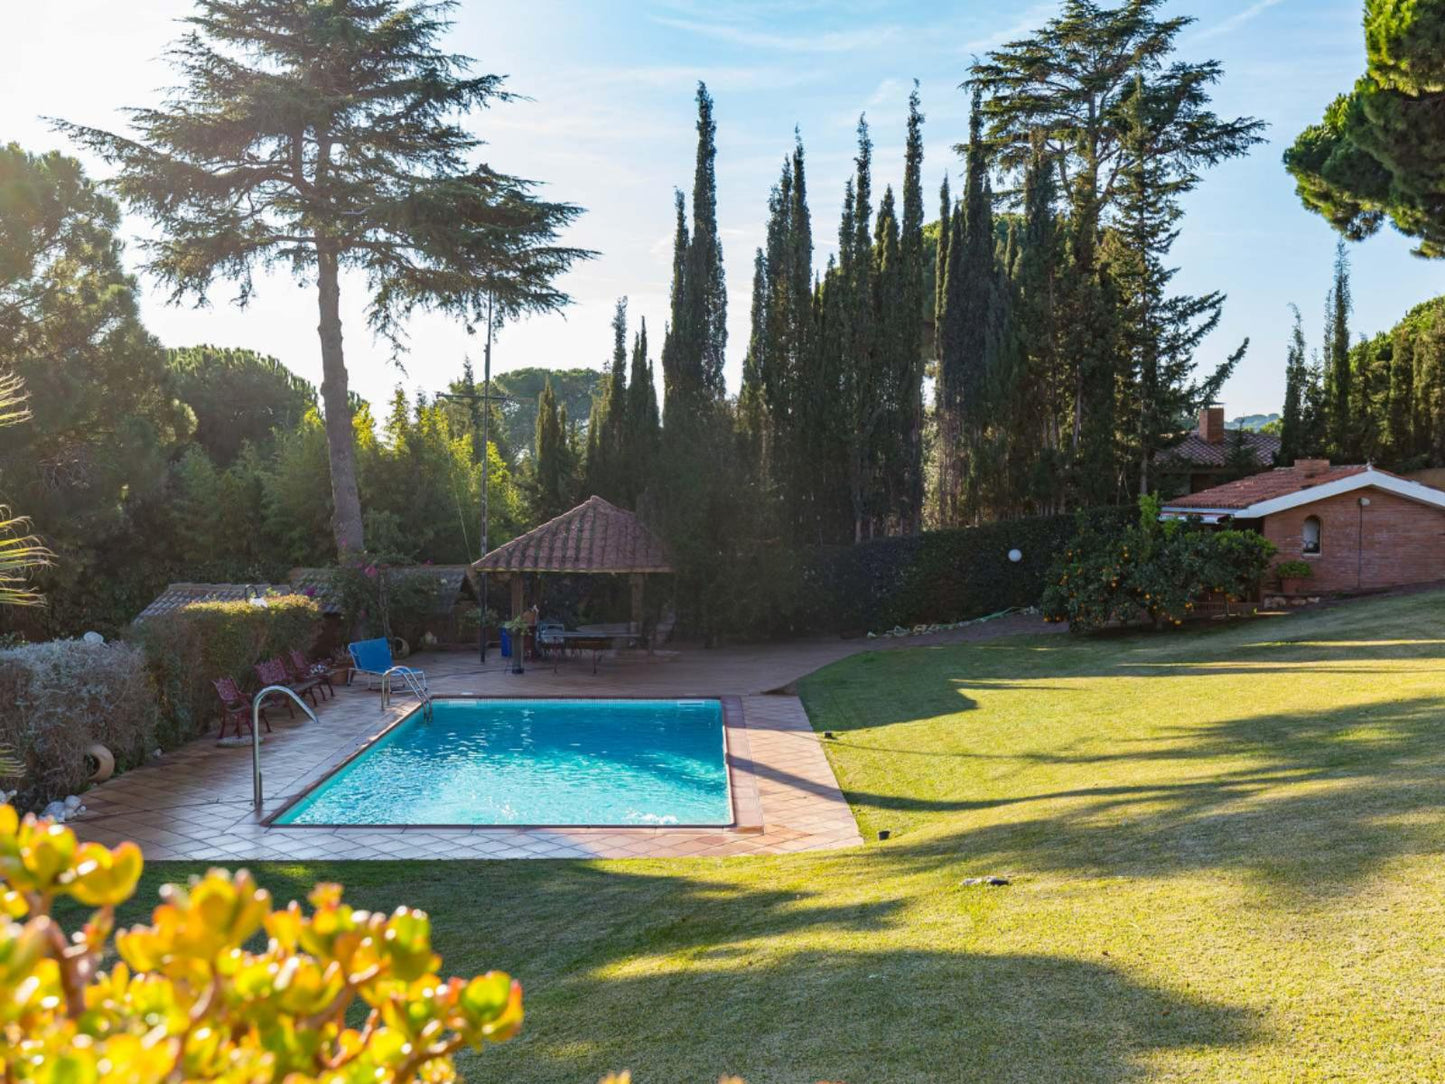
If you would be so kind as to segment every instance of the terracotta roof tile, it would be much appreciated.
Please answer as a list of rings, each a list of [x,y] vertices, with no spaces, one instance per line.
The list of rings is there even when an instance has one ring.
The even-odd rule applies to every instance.
[[[632,514],[594,495],[584,503],[488,553],[471,567],[492,572],[615,573],[673,571],[664,542]]]
[[[1179,445],[1158,454],[1154,460],[1165,469],[1190,466],[1197,467],[1223,467],[1227,465],[1232,445],[1232,436],[1227,434],[1224,440],[1219,442],[1207,441],[1196,432],[1192,432]],[[1280,438],[1272,434],[1243,430],[1243,444],[1253,452],[1255,461],[1261,465],[1272,464],[1280,449]]]
[[[1238,509],[1355,475],[1369,469],[1362,465],[1347,465],[1320,469],[1295,466],[1271,470],[1185,496],[1173,499],[1165,503],[1165,509]]]

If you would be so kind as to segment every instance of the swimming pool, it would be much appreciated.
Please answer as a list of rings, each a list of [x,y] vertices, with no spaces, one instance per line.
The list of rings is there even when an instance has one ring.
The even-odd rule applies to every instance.
[[[628,827],[729,825],[733,820],[726,762],[722,704],[717,700],[521,700],[449,699],[435,700],[430,721],[417,709],[274,818],[277,825],[504,825]]]

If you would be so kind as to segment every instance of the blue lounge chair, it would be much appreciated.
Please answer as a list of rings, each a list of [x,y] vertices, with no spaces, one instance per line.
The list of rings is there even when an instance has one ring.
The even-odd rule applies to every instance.
[[[380,688],[382,676],[395,666],[389,641],[383,637],[349,644],[347,649],[352,661],[353,672],[367,675],[369,689]],[[408,673],[417,679],[423,691],[427,689],[425,672],[405,666],[397,668]],[[392,680],[393,691],[400,691],[405,682]]]

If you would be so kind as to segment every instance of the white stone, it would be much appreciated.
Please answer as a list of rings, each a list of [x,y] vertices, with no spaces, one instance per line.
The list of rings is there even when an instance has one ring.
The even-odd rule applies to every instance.
[[[76,795],[71,794],[64,799],[64,804],[67,809],[73,811],[78,809],[81,805],[81,799]]]
[[[82,641],[88,644],[96,645],[103,644],[105,641],[103,636],[97,632],[93,631],[86,631],[81,638]]]
[[[41,816],[58,822],[62,822],[67,818],[68,810],[63,801],[56,800],[51,802],[44,807]]]

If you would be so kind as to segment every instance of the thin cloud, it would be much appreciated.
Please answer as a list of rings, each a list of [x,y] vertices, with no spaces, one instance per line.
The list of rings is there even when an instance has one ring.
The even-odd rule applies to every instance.
[[[1196,40],[1207,40],[1226,35],[1256,18],[1267,10],[1280,4],[1283,0],[1258,0],[1254,4],[1217,24],[1202,30],[1195,36]]]
[[[840,53],[875,47],[884,42],[896,39],[900,33],[898,27],[889,25],[861,28],[844,32],[833,31],[814,34],[782,34],[751,30],[738,26],[673,17],[657,16],[653,20],[661,25],[746,47],[794,52]]]

